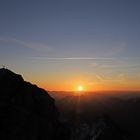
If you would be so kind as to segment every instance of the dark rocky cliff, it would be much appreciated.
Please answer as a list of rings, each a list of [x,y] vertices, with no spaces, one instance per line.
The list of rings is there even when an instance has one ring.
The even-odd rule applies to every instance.
[[[42,89],[37,87],[37,86],[25,81],[22,77],[23,76],[18,75],[7,69],[2,68],[1,70],[0,68],[0,139],[3,140],[53,140],[60,139],[67,140],[70,138],[69,131],[66,126],[59,121],[59,115],[58,111],[55,106],[53,98],[49,96],[49,95],[46,91]]]
[[[54,99],[44,90],[28,82],[24,81],[21,75],[16,74],[11,71],[7,69],[2,68],[0,71],[0,140],[126,140],[126,138],[116,126],[113,122],[106,118],[97,120],[97,122],[93,122],[93,124],[89,126],[86,124],[81,124],[80,128],[76,128],[71,127],[70,130],[65,124],[60,121],[59,117],[59,113],[55,105]],[[88,114],[87,117],[91,117]],[[69,107],[66,108],[69,109]]]

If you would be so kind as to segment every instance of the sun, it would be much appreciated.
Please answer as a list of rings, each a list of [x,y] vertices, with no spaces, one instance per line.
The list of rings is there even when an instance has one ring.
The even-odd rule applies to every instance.
[[[80,91],[78,92],[83,91],[83,85],[82,87],[81,85],[77,87],[77,90]]]

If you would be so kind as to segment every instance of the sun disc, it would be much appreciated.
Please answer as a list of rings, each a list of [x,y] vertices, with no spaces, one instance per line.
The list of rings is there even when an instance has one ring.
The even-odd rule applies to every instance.
[[[78,86],[78,91],[83,91],[83,86]]]

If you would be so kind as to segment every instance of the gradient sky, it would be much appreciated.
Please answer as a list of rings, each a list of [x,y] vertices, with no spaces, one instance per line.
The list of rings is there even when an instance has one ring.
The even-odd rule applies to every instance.
[[[40,86],[49,90],[75,90],[78,85],[83,85],[86,90],[140,90],[140,0],[0,0],[0,65],[5,65],[10,69],[24,76],[25,80],[30,81]]]

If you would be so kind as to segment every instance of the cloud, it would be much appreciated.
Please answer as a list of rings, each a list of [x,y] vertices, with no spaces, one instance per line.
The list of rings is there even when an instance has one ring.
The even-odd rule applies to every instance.
[[[115,58],[115,57],[113,58],[109,57],[108,59],[104,59],[103,61],[99,61],[93,60],[92,62],[90,61],[88,66],[92,68],[108,69],[112,69],[125,68],[125,69],[128,68],[135,68],[133,69],[138,68],[140,67],[140,62],[139,64],[140,58],[140,57],[123,57]]]
[[[104,59],[108,60],[113,58],[99,57],[28,57],[31,59],[35,59],[48,60],[106,60]]]
[[[113,76],[105,76],[98,74],[94,74],[96,73],[92,74],[93,76],[94,81],[91,81],[86,84],[90,86],[91,85],[93,85],[103,83],[117,82],[121,82],[122,80],[122,79],[111,77]]]
[[[119,54],[125,51],[127,47],[127,43],[126,42],[122,42],[117,44],[112,45],[113,47],[112,46],[107,54],[110,56],[113,56],[117,54]]]
[[[130,68],[134,67],[132,68],[140,67],[140,64],[136,63],[126,64],[127,63],[123,63],[121,64],[112,64],[108,65],[110,64],[107,65],[103,64],[105,65],[100,65],[100,68]]]
[[[102,82],[119,82],[123,80],[117,77],[110,76],[106,76],[96,75],[98,79]]]
[[[103,75],[95,74],[96,78],[101,82],[120,82],[124,81],[129,82],[136,82],[140,80],[139,77],[138,73],[130,73],[132,74],[128,73],[119,73],[121,74],[113,75]]]
[[[100,64],[96,62],[91,62],[90,64],[89,62],[89,67],[95,68],[100,66]]]
[[[128,73],[123,73],[118,76],[119,78],[128,82],[129,81],[133,82],[139,80],[139,75],[136,73],[130,73],[132,74]]]
[[[23,47],[33,49],[33,50],[42,51],[50,49],[47,45],[42,44],[38,43],[30,43],[25,41],[19,40],[15,38],[1,38],[0,36],[0,42],[11,43],[21,45]]]
[[[109,41],[99,44],[99,50],[98,49],[98,47],[95,51],[97,52],[97,49],[99,54],[105,57],[112,57],[117,56],[123,53],[126,53],[126,48],[127,50],[128,44],[124,41],[119,41],[111,40],[107,40]],[[101,45],[102,47],[101,49],[100,47]]]

